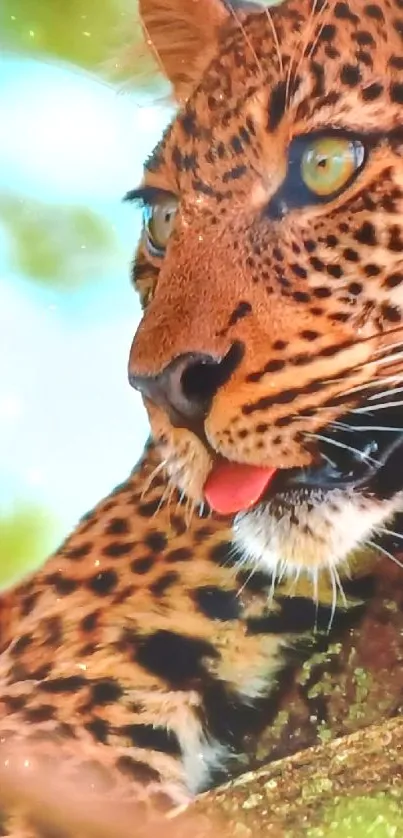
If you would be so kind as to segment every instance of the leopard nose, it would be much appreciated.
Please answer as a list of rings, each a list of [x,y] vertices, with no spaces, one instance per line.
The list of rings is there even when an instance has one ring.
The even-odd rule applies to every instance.
[[[216,358],[208,354],[191,352],[180,355],[171,362],[157,375],[138,375],[129,369],[129,383],[147,398],[164,409],[168,414],[173,424],[177,425],[182,420],[191,420],[202,419],[207,415],[214,397],[218,391],[228,380],[240,362],[243,352],[240,344],[235,344],[223,358]]]

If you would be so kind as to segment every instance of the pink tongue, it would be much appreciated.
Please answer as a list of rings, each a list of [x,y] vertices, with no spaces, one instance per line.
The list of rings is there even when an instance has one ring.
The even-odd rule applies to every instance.
[[[250,508],[258,501],[271,480],[276,470],[275,468],[261,467],[251,465],[234,463],[224,460],[217,463],[208,477],[204,487],[204,493],[207,501],[212,509],[219,514],[226,515]]]

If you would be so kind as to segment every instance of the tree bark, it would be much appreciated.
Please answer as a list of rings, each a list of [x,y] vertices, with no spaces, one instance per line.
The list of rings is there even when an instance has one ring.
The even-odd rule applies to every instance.
[[[321,825],[326,807],[334,804],[337,799],[364,796],[385,792],[403,804],[403,718],[397,718],[367,728],[327,744],[309,749],[246,774],[198,800],[192,809],[177,817],[178,837],[209,838],[214,834],[230,838],[278,838],[306,836],[308,828]],[[403,834],[403,813],[400,831],[389,834]],[[204,824],[199,820],[202,816],[205,820]],[[371,834],[376,838],[376,830]]]

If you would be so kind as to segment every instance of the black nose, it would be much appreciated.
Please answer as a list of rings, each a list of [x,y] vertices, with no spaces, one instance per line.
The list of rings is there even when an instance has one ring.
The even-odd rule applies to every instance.
[[[213,398],[220,388],[227,382],[243,356],[243,348],[241,344],[235,343],[224,357],[218,359],[206,354],[189,352],[179,356],[171,362],[158,374],[154,376],[143,376],[134,374],[129,371],[129,381],[131,385],[149,399],[166,410],[173,424],[180,424],[182,419],[191,420],[204,418],[209,411]]]

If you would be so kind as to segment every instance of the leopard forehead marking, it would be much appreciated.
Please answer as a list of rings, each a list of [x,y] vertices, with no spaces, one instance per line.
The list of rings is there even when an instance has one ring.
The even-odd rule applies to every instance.
[[[265,355],[260,368],[271,375],[285,369],[286,346],[281,351],[281,359],[267,359],[267,319],[274,339],[288,332],[293,345],[299,337],[292,325],[294,313],[305,327],[304,334],[317,332],[317,340],[337,345],[341,336],[351,334],[366,305],[379,300],[379,313],[388,323],[399,320],[391,288],[399,288],[399,271],[386,272],[379,260],[400,253],[400,230],[393,220],[401,205],[401,173],[380,154],[372,168],[371,189],[356,190],[348,197],[342,196],[329,211],[317,206],[279,223],[262,222],[255,209],[264,208],[284,175],[287,145],[294,134],[328,127],[357,128],[357,108],[360,104],[360,130],[373,130],[381,116],[385,129],[400,124],[401,113],[396,97],[396,69],[390,65],[400,40],[395,26],[387,25],[388,45],[375,43],[385,19],[366,9],[363,23],[349,5],[349,14],[339,2],[316,8],[313,15],[311,4],[287,4],[270,12],[281,46],[281,66],[275,39],[264,15],[252,15],[241,30],[232,25],[194,93],[166,136],[157,166],[148,176],[180,193],[181,212],[168,255],[159,273],[155,302],[146,315],[135,344],[135,366],[147,373],[160,369],[187,347],[222,354],[237,334],[247,346],[249,359]],[[302,367],[311,360],[302,342],[294,364]],[[174,337],[168,330],[174,316],[182,318],[182,327]],[[384,217],[379,234],[375,223],[386,209],[391,223]],[[361,56],[364,42],[373,59],[370,63]],[[147,347],[160,334],[151,359]],[[240,302],[250,316],[237,317]],[[309,22],[309,33],[300,34]],[[326,75],[321,69],[326,57]],[[371,222],[363,220],[371,212]]]

